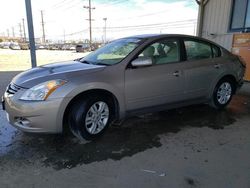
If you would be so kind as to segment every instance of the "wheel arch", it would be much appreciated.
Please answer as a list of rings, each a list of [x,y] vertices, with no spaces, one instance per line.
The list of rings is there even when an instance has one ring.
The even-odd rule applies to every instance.
[[[234,85],[233,92],[234,95],[236,91],[236,89],[237,81],[234,75],[232,74],[227,74],[223,76],[217,81],[216,85],[220,80],[224,79],[228,79],[231,80]]]
[[[118,120],[120,115],[120,105],[118,100],[116,96],[111,92],[105,89],[91,89],[79,93],[72,98],[68,103],[63,113],[63,123],[62,128],[63,132],[68,131],[67,119],[67,115],[72,105],[76,102],[82,98],[87,96],[90,95],[101,95],[107,97],[111,99],[114,106],[114,120]]]
[[[212,97],[214,89],[220,80],[228,78],[228,79],[232,80],[235,85],[236,88],[237,81],[236,78],[233,74],[229,73],[227,74],[225,74],[221,75],[215,79],[212,85],[211,86],[209,94],[209,99]],[[236,89],[235,87],[233,92],[234,92],[235,95]]]

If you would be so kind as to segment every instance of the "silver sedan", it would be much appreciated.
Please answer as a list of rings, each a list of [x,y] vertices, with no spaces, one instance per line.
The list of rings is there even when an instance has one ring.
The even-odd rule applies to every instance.
[[[243,78],[245,70],[245,65],[241,59],[215,43],[197,37],[182,35],[143,35],[129,37],[116,40],[82,58],[73,61],[61,62],[38,67],[24,72],[16,76],[8,86],[3,98],[3,106],[6,111],[10,124],[26,132],[59,133],[69,128],[74,135],[81,139],[94,139],[103,134],[110,124],[117,122],[131,115],[179,107],[192,104],[206,103],[218,109],[226,107],[239,87],[243,84]]]

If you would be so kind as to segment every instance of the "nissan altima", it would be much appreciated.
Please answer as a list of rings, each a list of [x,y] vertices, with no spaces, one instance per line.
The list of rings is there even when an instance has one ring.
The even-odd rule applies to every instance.
[[[2,100],[3,107],[6,111],[9,122],[15,127],[25,132],[42,133],[59,133],[69,129],[77,138],[91,140],[103,134],[110,124],[117,122],[131,115],[180,107],[193,104],[206,103],[217,109],[223,108],[227,106],[238,89],[243,83],[243,78],[245,70],[245,64],[241,59],[220,46],[205,39],[184,35],[143,35],[124,38],[113,41],[84,57],[76,60],[45,65],[28,70],[14,77],[8,86]]]

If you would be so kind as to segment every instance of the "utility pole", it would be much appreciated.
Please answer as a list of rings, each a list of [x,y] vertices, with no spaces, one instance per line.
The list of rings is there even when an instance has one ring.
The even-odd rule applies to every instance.
[[[41,9],[41,17],[42,31],[43,33],[42,40],[43,45],[46,41],[45,39],[45,35],[44,22],[43,15],[43,11]]]
[[[195,0],[199,6],[198,20],[197,29],[197,36],[202,37],[202,32],[204,20],[204,13],[205,7],[209,1],[210,0]]]
[[[85,6],[82,8],[85,8],[89,10],[89,19],[86,20],[89,20],[89,33],[90,37],[89,42],[91,48],[92,42],[92,20],[93,22],[92,17],[92,10],[96,9],[94,8],[96,7],[91,7],[91,0],[89,0],[89,6]]]
[[[15,31],[13,26],[12,28],[12,35],[14,39],[15,37]]]
[[[24,17],[22,20],[23,26],[24,40],[25,43],[26,41],[26,32],[25,28]]]
[[[9,39],[10,36],[9,29],[7,29],[7,36]]]
[[[66,38],[65,29],[63,30],[64,38],[64,45],[66,42]]]
[[[35,41],[33,25],[32,10],[31,4],[31,0],[25,0],[26,8],[27,19],[28,27],[29,37],[30,51],[32,67],[33,68],[37,66],[36,61],[36,52]]]
[[[106,26],[107,20],[107,18],[103,18],[104,22],[104,45],[106,42],[106,32],[107,24]]]
[[[21,40],[23,38],[22,29],[22,25],[23,24],[19,23],[19,28],[20,36]]]

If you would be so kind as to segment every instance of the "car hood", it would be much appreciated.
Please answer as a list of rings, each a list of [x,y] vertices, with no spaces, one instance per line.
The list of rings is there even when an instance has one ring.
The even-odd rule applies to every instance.
[[[76,76],[80,74],[81,75],[90,73],[102,70],[106,67],[104,66],[94,65],[82,63],[78,61],[64,61],[66,62],[61,62],[49,64],[30,69],[17,75],[17,76],[13,78],[12,82],[19,86],[26,88],[30,88],[31,87],[35,84],[41,83],[49,80],[56,79],[65,79]]]

